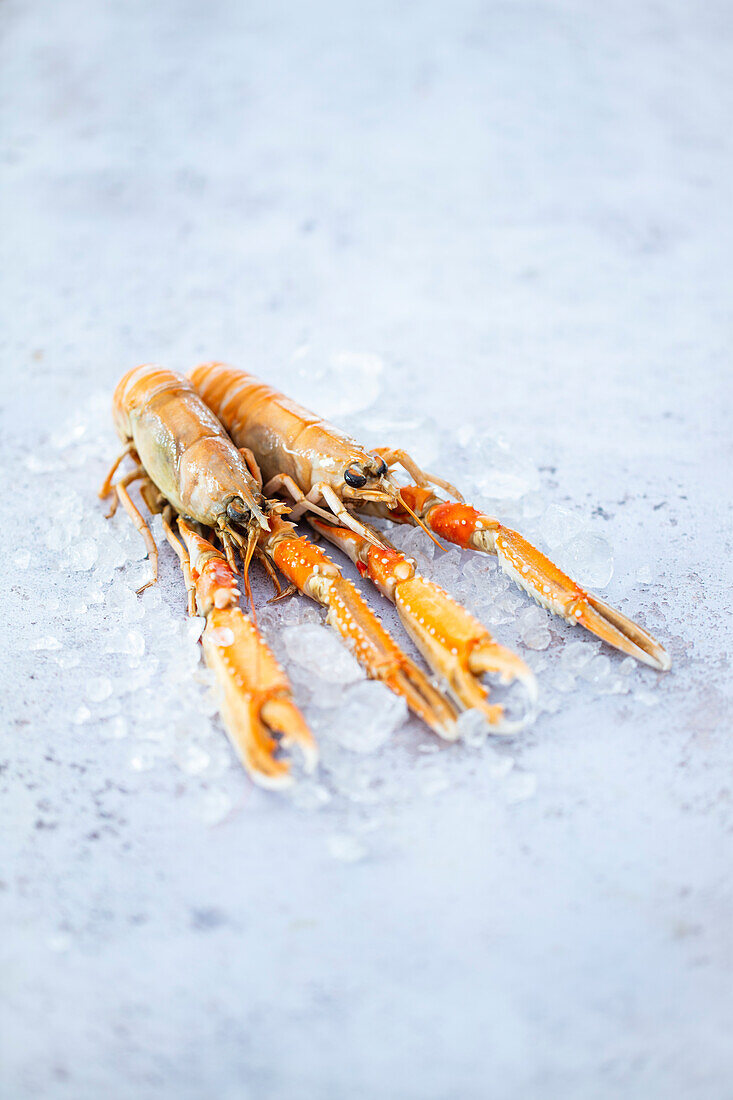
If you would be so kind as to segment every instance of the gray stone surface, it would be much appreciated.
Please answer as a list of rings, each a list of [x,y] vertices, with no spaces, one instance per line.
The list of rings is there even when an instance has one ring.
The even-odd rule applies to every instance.
[[[5,1098],[421,1098],[730,1097],[733,966],[730,485],[731,15],[726,3],[348,4],[6,0],[0,5],[2,461],[5,591],[0,820],[0,1094]],[[383,777],[429,766],[421,793],[366,808],[333,804],[314,814],[256,790],[228,758],[216,783],[165,756],[150,767],[113,721],[174,700],[170,654],[146,617],[137,625],[157,675],[140,696],[119,697],[119,679],[140,673],[134,655],[121,671],[102,650],[120,620],[105,582],[98,607],[80,611],[96,581],[47,545],[61,499],[78,493],[85,526],[98,523],[94,492],[115,442],[99,411],[93,441],[72,469],[49,438],[98,396],[103,411],[117,377],[137,361],[154,359],[183,370],[200,358],[227,358],[326,403],[325,380],[306,376],[331,352],[379,355],[385,418],[441,421],[451,432],[483,424],[531,458],[549,502],[571,507],[615,546],[616,572],[605,593],[668,641],[676,665],[666,678],[640,671],[628,696],[600,696],[582,683],[513,744],[514,787],[489,779],[485,757],[459,749],[429,757],[429,737],[409,724],[377,754]],[[184,611],[174,564],[164,555],[161,592],[173,624]],[[559,626],[538,675],[548,678],[571,636]],[[53,619],[62,650],[33,650]],[[90,702],[108,674],[118,708]],[[369,393],[353,396],[353,413],[375,403]]]

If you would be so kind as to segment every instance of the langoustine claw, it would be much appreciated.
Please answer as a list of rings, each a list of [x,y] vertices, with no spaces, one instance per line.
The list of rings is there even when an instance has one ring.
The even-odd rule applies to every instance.
[[[536,702],[537,688],[534,674],[519,656],[495,641],[488,630],[440,587],[417,574],[414,563],[392,548],[374,546],[355,532],[311,518],[309,522],[316,530],[350,557],[362,575],[368,576],[384,595],[394,603],[404,627],[435,674],[446,681],[452,694],[462,707],[478,709],[483,713],[493,733],[516,733],[526,723],[507,719],[502,705],[488,703],[489,692],[480,679],[483,673],[497,673],[503,683],[518,681],[522,683],[531,702]]]
[[[403,653],[367,605],[353,584],[342,576],[339,569],[322,550],[297,532],[292,524],[274,515],[270,517],[271,531],[260,534],[260,546],[285,577],[300,591],[327,609],[327,623],[336,631],[371,678],[381,680],[394,692],[404,698],[408,705],[433,731],[446,740],[456,740],[456,711],[407,655]]]
[[[671,658],[665,649],[643,628],[581,587],[519,533],[468,505],[439,498],[429,489],[411,485],[400,490],[402,497],[425,525],[436,535],[459,546],[495,555],[504,571],[540,605],[574,625],[579,624],[612,646],[659,671],[667,671],[671,666]],[[389,518],[396,522],[412,524],[414,520],[408,511],[397,509],[389,511]]]
[[[179,517],[177,527],[186,548],[197,613],[206,618],[202,643],[207,664],[215,673],[220,691],[220,710],[232,745],[255,782],[268,789],[281,789],[293,783],[290,762],[281,755],[282,749],[300,749],[305,771],[313,771],[318,761],[317,746],[305,721],[292,699],[289,681],[252,621],[239,607],[239,595],[235,577],[223,554],[184,520]]]

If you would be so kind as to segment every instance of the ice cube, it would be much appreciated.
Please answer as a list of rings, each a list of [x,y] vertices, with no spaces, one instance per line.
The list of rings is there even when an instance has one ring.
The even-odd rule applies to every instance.
[[[551,635],[548,629],[542,626],[524,628],[522,635],[522,640],[525,645],[532,650],[539,651],[547,649],[551,640]]]
[[[113,689],[112,681],[106,677],[94,677],[87,682],[86,691],[87,698],[94,702],[102,702],[111,696]]]
[[[601,536],[584,530],[566,543],[562,551],[562,566],[576,582],[587,587],[596,589],[605,587],[611,580],[613,573],[613,558],[610,546],[607,540]]]
[[[456,549],[452,549],[444,553],[438,553],[434,559],[431,574],[431,579],[440,586],[450,591],[455,588],[461,571],[461,553]]]
[[[334,721],[336,738],[341,745],[353,752],[366,754],[375,752],[387,742],[392,734],[407,718],[407,708],[404,700],[390,691],[386,686],[376,681],[362,681],[352,685],[344,692],[341,705]]]
[[[515,588],[504,593],[497,602],[497,606],[513,615],[520,609],[526,605],[526,598],[519,595]]]
[[[324,626],[309,623],[287,627],[283,632],[283,640],[290,659],[322,680],[344,684],[352,683],[363,678],[364,674],[355,659],[339,641],[334,631]]]
[[[391,534],[391,538],[399,552],[408,558],[414,559],[419,571],[428,571],[436,553],[436,547],[421,528],[406,525],[396,528]]]
[[[475,588],[483,591],[491,584],[492,576],[496,572],[493,568],[487,556],[476,554],[469,559],[462,568],[462,577],[468,589]]]
[[[80,705],[75,712],[72,719],[74,724],[79,725],[86,723],[91,718],[91,711],[84,705]]]
[[[88,586],[85,592],[85,596],[88,603],[93,604],[99,604],[103,603],[105,598],[103,589],[101,587],[98,583],[93,583]]]
[[[628,678],[618,674],[609,676],[598,685],[599,691],[606,694],[625,694],[629,692],[630,688]]]
[[[23,549],[18,551],[13,557],[13,564],[17,569],[26,570],[29,566],[31,558],[29,551]]]
[[[636,574],[636,578],[639,583],[648,584],[653,581],[653,574],[651,568],[647,563],[638,568]]]
[[[488,727],[485,715],[479,709],[469,709],[460,714],[456,724],[458,736],[466,745],[472,748],[481,748],[486,742],[488,734]]]
[[[550,504],[540,520],[540,531],[543,539],[547,546],[552,550],[562,546],[581,532],[584,525],[583,519],[576,513],[556,504]]]
[[[550,621],[547,612],[537,605],[533,605],[524,609],[519,616],[518,621],[521,639],[527,647],[536,650],[543,650],[547,648],[551,640],[548,627]]]
[[[482,607],[480,619],[489,626],[494,626],[505,625],[513,621],[513,615],[511,611],[506,611],[498,603],[491,605]]]
[[[597,685],[602,683],[608,676],[611,670],[611,662],[609,657],[605,655],[597,655],[580,670],[580,674],[585,681]]]
[[[577,673],[586,666],[600,647],[600,643],[588,641],[578,641],[568,643],[563,650],[560,659],[561,666],[570,673]]]
[[[98,553],[97,544],[90,539],[83,539],[72,544],[69,555],[70,561],[70,568],[74,571],[86,571],[92,568],[97,559]]]
[[[531,604],[523,609],[518,617],[518,625],[521,633],[524,629],[530,629],[543,626],[547,626],[550,620],[547,611],[535,604]]]

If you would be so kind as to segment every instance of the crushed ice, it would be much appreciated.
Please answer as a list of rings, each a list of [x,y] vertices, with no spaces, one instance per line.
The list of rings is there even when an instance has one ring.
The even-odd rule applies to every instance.
[[[137,596],[136,589],[150,577],[143,543],[121,508],[109,521],[95,491],[117,449],[109,418],[109,394],[98,394],[50,439],[49,446],[25,459],[26,482],[40,489],[52,473],[57,484],[53,519],[33,553],[21,547],[12,556],[18,579],[43,609],[22,643],[35,661],[54,665],[63,682],[69,720],[86,742],[96,737],[134,774],[176,772],[192,794],[192,813],[209,826],[222,824],[243,801],[243,774],[219,723],[213,678],[201,659],[202,618],[186,618],[183,584],[174,558],[161,538],[159,517],[151,524],[161,551],[162,583]],[[298,595],[269,605],[260,597],[259,623],[264,635],[289,673],[295,695],[320,743],[322,762],[318,773],[297,783],[288,794],[292,806],[303,812],[340,812],[349,806],[361,813],[416,798],[437,798],[464,781],[467,767],[491,783],[506,806],[522,802],[534,795],[538,779],[514,764],[522,739],[499,743],[476,710],[460,715],[458,745],[445,746],[409,715],[404,702],[379,683],[369,680],[312,603]],[[379,358],[346,351],[319,357],[312,347],[302,347],[292,358],[293,393],[341,423],[371,446],[390,442],[408,447],[418,461],[460,484],[471,502],[518,528],[584,585],[601,589],[612,579],[613,561],[608,542],[582,513],[543,499],[539,470],[498,436],[465,428],[458,450],[446,431],[431,421],[382,413],[376,403],[385,374]],[[560,711],[571,693],[592,696],[631,694],[645,707],[657,704],[652,679],[635,662],[604,649],[591,636],[567,626],[530,601],[490,558],[450,547],[443,553],[414,527],[387,525],[388,536],[422,571],[470,609],[505,644],[519,652],[539,677],[540,713]],[[360,837],[338,831],[326,843],[333,858],[348,863],[363,859],[368,847]],[[651,568],[645,563],[635,573],[638,583],[651,583]],[[233,644],[232,632],[223,627],[214,639],[221,645]],[[298,394],[298,379],[308,382],[307,393]],[[409,651],[404,633],[395,625],[394,632]]]

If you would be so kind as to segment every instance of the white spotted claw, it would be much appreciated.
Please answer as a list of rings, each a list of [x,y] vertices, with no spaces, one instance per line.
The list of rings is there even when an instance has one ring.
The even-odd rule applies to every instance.
[[[531,714],[531,706],[522,719],[509,719],[502,704],[488,702],[489,692],[481,677],[486,673],[496,674],[504,685],[517,680],[524,686],[530,704],[534,704],[537,697],[536,681],[532,672],[519,656],[496,642],[485,627],[441,588],[417,574],[414,565],[396,550],[377,549],[357,533],[311,519],[312,526],[349,556],[355,563],[395,605],[403,625],[434,673],[447,683],[450,692],[460,707],[480,710],[494,734],[513,734],[522,729]]]

